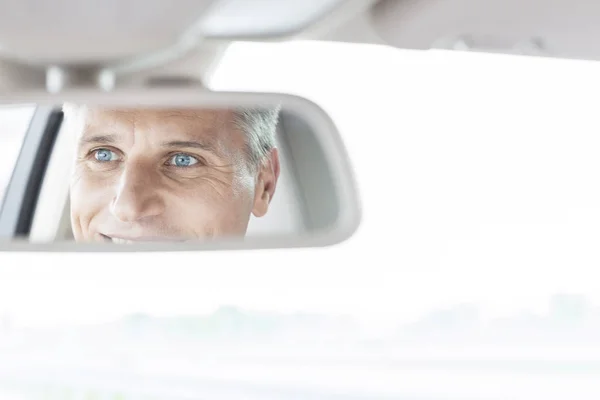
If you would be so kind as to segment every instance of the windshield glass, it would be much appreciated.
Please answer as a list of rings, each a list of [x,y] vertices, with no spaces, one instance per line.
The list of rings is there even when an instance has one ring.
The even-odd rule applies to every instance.
[[[364,393],[366,398],[401,397],[418,392],[421,397],[481,398],[493,393],[500,398],[513,398],[515,382],[532,398],[599,398],[600,360],[600,290],[592,274],[600,263],[600,175],[600,129],[595,96],[600,90],[598,63],[469,53],[405,51],[377,46],[297,42],[269,44],[238,43],[229,49],[209,84],[215,89],[289,92],[307,97],[323,107],[337,124],[354,166],[363,206],[362,226],[350,240],[332,248],[190,254],[118,254],[84,258],[75,254],[27,254],[28,267],[1,264],[8,279],[0,279],[0,374],[8,389],[125,398],[170,392],[175,387],[206,391],[232,389],[299,393],[324,398],[324,393]]]
[[[374,250],[358,258],[369,267],[368,276],[395,276],[395,281],[378,283],[397,288],[398,301],[384,305],[394,309],[393,315],[417,316],[433,305],[472,301],[496,317],[526,310],[548,313],[550,296],[560,292],[585,293],[589,301],[600,305],[600,293],[588,277],[600,260],[597,247],[600,217],[600,156],[600,121],[597,117],[595,95],[600,92],[597,62],[458,52],[402,50],[379,46],[330,43],[297,42],[284,44],[237,44],[231,47],[211,83],[218,89],[268,90],[293,93],[310,98],[329,112],[340,130],[354,166],[364,207],[364,220],[353,242]]]

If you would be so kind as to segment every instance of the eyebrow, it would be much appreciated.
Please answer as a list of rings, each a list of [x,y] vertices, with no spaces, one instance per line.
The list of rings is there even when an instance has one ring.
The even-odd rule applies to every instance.
[[[190,148],[199,149],[218,154],[216,147],[211,143],[202,142],[196,141],[169,141],[161,143],[161,146],[174,149],[186,148]],[[105,135],[96,135],[88,137],[83,137],[80,142],[82,144],[114,144],[118,142],[118,136],[113,134],[109,134]]]
[[[81,141],[79,142],[82,144],[113,144],[117,142],[117,136],[115,135],[93,135],[95,136],[86,137],[82,137]]]
[[[170,141],[168,142],[163,142],[162,145],[163,147],[176,148],[190,148],[199,149],[215,153],[217,153],[215,146],[211,143],[200,142],[196,141]]]

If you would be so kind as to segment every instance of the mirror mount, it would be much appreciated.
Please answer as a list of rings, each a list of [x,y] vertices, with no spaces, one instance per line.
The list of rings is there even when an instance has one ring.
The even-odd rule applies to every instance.
[[[99,90],[105,92],[109,92],[121,86],[134,86],[139,85],[151,88],[188,88],[193,87],[203,90],[208,90],[203,83],[198,77],[179,74],[152,74],[148,77],[138,84],[133,80],[127,78],[132,78],[135,74],[120,73],[116,70],[110,68],[82,66],[77,67],[63,67],[51,66],[46,71],[46,82],[45,80],[46,91],[53,94],[62,92],[66,90],[79,89],[86,89]],[[141,68],[139,72],[145,72]]]
[[[0,92],[7,92],[30,90],[42,90],[52,94],[81,89],[108,92],[122,86],[133,86],[171,88],[188,87],[206,88],[199,76],[183,73],[164,71],[159,67],[168,67],[168,62],[154,67],[146,64],[140,58],[140,63],[122,64],[116,66],[92,65],[59,65],[39,66],[31,65],[7,59],[0,59]],[[137,64],[138,70],[134,69]]]
[[[46,89],[49,93],[58,93],[68,89],[87,88],[92,88],[99,89],[103,91],[110,91],[114,89],[116,81],[116,75],[110,71],[94,66],[51,66],[46,69],[46,79],[45,83]]]

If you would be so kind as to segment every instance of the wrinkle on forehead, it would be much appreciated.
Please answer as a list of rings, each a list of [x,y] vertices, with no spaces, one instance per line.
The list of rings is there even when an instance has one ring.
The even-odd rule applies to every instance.
[[[77,128],[79,135],[83,134],[87,136],[112,134],[117,135],[129,134],[129,140],[136,138],[138,132],[146,131],[156,133],[165,134],[161,141],[175,141],[198,140],[217,150],[223,155],[229,154],[243,148],[246,140],[245,135],[235,126],[233,118],[235,113],[231,110],[217,110],[205,109],[201,110],[187,109],[135,109],[88,107],[81,107],[76,116],[73,112],[68,113],[69,119],[79,119]],[[152,136],[158,141],[159,135]]]
[[[150,117],[154,119],[175,118],[186,120],[193,123],[199,120],[205,122],[222,120],[224,123],[227,116],[232,116],[234,111],[223,109],[182,109],[174,108],[170,109],[156,108],[101,108],[89,108],[87,109],[99,114],[114,114],[121,118],[127,118],[131,119],[143,117]]]
[[[166,135],[173,131],[189,137],[199,137],[223,144],[240,144],[239,135],[244,142],[245,139],[235,127],[233,123],[233,112],[229,110],[155,109],[123,109],[96,108],[88,110],[85,116],[84,130],[87,131],[99,129],[103,130],[130,129],[137,130],[145,129],[153,131],[158,130],[164,130]],[[227,148],[232,146],[223,146]]]

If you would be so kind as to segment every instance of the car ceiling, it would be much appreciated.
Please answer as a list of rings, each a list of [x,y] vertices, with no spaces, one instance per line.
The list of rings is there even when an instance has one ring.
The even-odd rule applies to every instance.
[[[209,73],[231,40],[262,40],[313,39],[361,43],[384,44],[406,49],[426,49],[435,48],[535,55],[596,60],[600,58],[600,48],[594,39],[600,31],[600,2],[589,0],[306,0],[300,2],[283,2],[279,0],[179,0],[175,2],[164,0],[58,0],[51,2],[44,0],[0,0],[0,60],[0,73],[5,76],[5,82],[33,82],[20,64],[45,68],[50,65],[89,65],[126,60],[131,57],[151,53],[192,37],[196,42],[193,47],[165,67],[158,67],[159,74],[192,76],[202,79]],[[142,70],[135,78],[147,76]]]
[[[178,0],[174,2],[166,0],[59,0],[50,2],[43,0],[0,0],[0,77],[0,89],[16,89],[43,81],[47,68],[56,66],[71,71],[84,68],[95,70],[135,62],[144,57],[159,62],[148,67],[144,61],[141,70],[132,72],[135,80],[147,80],[149,75],[185,76],[202,79],[209,74],[228,44],[235,40],[283,40],[293,38],[322,38],[325,33],[347,21],[347,17],[362,12],[373,1],[357,0],[304,0],[300,2],[285,2],[278,0]],[[165,64],[155,53],[175,49]]]
[[[327,39],[351,42],[384,44],[407,49],[432,49],[467,50],[500,53],[596,60],[600,58],[600,47],[595,39],[600,36],[600,2],[588,0],[410,0],[380,0],[372,3],[370,8],[327,35]]]
[[[0,0],[0,55],[13,60],[25,61],[31,64],[63,64],[103,62],[159,50],[173,44],[183,36],[193,37],[201,44],[207,41],[229,41],[233,39],[277,40],[298,36],[312,28],[319,28],[318,22],[326,20],[328,27],[343,15],[359,11],[366,4],[365,0],[304,0],[300,2],[283,2],[279,0],[179,0],[175,2],[166,0],[105,0],[101,2],[93,0]]]

